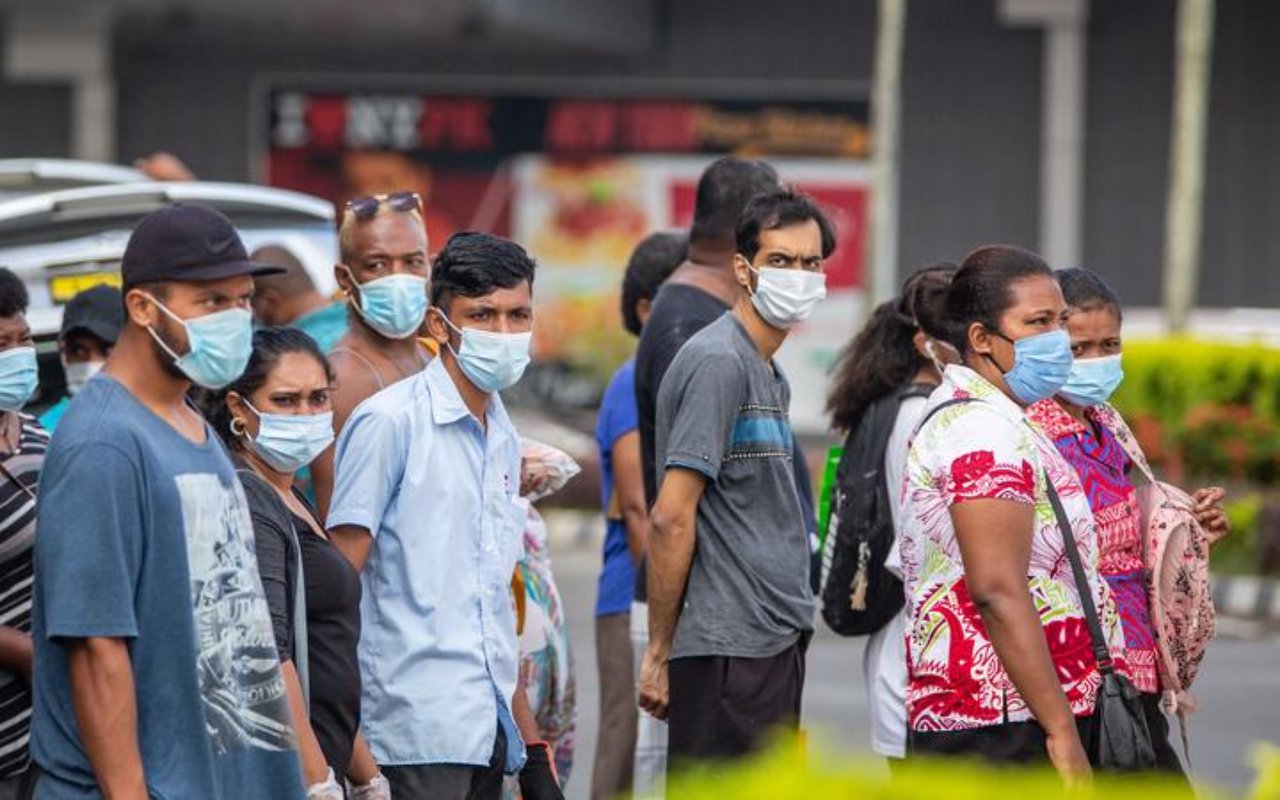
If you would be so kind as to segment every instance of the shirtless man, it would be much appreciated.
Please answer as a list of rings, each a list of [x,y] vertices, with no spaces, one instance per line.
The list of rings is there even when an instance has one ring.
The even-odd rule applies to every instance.
[[[340,432],[353,410],[372,394],[422,370],[432,356],[416,338],[427,308],[428,240],[417,195],[409,192],[358,198],[346,204],[339,233],[340,263],[335,266],[335,277],[349,303],[350,328],[328,354],[337,377],[332,397],[335,431]],[[333,487],[333,449],[328,450],[312,463],[312,477],[319,518],[325,519]]]

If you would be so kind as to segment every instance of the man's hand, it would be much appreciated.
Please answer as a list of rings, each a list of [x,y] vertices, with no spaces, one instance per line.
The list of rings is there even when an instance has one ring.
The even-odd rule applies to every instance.
[[[1046,738],[1046,747],[1049,758],[1053,766],[1068,787],[1083,785],[1089,783],[1092,778],[1092,769],[1083,748],[1077,731],[1073,727],[1066,729],[1061,735],[1049,734]]]
[[[1208,542],[1211,547],[1223,540],[1230,533],[1230,522],[1223,507],[1223,502],[1225,495],[1225,490],[1220,487],[1206,487],[1196,491],[1193,496],[1197,520],[1206,533]]]
[[[564,795],[560,787],[558,776],[556,772],[550,746],[544,742],[532,742],[526,746],[526,763],[519,774],[520,793],[523,800],[564,800]]]
[[[639,705],[642,710],[660,720],[667,720],[669,713],[668,659],[666,653],[657,650],[651,645],[643,655],[638,684],[639,692]]]

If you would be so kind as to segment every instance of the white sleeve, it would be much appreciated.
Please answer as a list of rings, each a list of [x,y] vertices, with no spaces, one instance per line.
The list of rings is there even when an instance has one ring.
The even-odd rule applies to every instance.
[[[902,490],[911,438],[927,405],[928,397],[911,397],[901,401],[885,454],[884,471],[895,534],[895,545],[890,550],[885,562],[886,568],[896,575],[901,576],[901,562],[896,541],[901,532],[900,517],[902,510]]]

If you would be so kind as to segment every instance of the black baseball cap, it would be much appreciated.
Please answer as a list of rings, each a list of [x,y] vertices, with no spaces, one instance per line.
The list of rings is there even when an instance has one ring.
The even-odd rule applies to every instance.
[[[127,244],[121,265],[122,282],[126,288],[145,283],[164,281],[200,282],[217,280],[244,275],[256,276],[282,273],[283,268],[251,261],[239,236],[226,216],[214,209],[200,205],[174,204],[148,214],[135,228]]]
[[[59,339],[64,340],[73,332],[86,331],[107,345],[114,345],[118,340],[123,324],[123,307],[121,290],[109,285],[98,285],[77,294],[65,305]]]

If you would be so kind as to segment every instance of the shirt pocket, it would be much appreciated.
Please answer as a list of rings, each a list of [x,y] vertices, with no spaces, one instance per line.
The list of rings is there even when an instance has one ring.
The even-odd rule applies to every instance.
[[[516,564],[523,553],[523,537],[527,513],[525,504],[501,486],[486,487],[485,507],[488,520],[490,541],[486,543],[486,556],[493,559],[493,566],[497,573],[495,579],[509,580]]]

